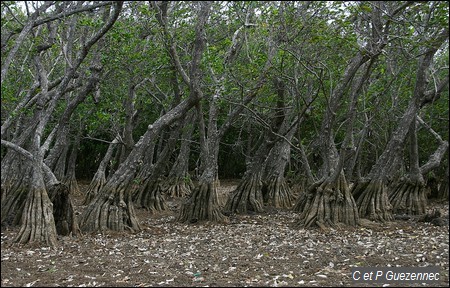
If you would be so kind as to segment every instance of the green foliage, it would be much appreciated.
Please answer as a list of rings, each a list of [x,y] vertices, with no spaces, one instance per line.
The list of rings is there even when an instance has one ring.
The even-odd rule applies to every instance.
[[[204,33],[207,45],[200,66],[201,89],[204,94],[202,102],[207,119],[209,101],[217,87],[214,78],[222,79],[222,93],[217,101],[219,128],[228,118],[230,113],[254,87],[262,72],[268,58],[269,43],[277,49],[267,79],[252,102],[247,104],[222,141],[219,153],[219,172],[221,177],[240,177],[245,170],[245,158],[248,141],[256,141],[245,128],[262,129],[261,121],[255,120],[255,113],[270,124],[279,98],[271,80],[280,77],[285,85],[285,105],[298,114],[313,100],[298,132],[311,162],[315,161],[316,143],[325,112],[329,107],[329,99],[339,83],[348,64],[355,55],[367,52],[362,49],[372,35],[371,18],[377,10],[374,2],[322,1],[302,2],[239,1],[225,2],[214,1]],[[128,116],[126,109],[129,103],[130,90],[135,86],[133,103],[137,116],[133,122],[133,136],[136,141],[151,124],[174,105],[175,89],[179,89],[182,99],[188,97],[191,91],[174,67],[168,48],[173,42],[184,70],[190,77],[198,7],[198,2],[175,2],[168,3],[167,28],[169,35],[165,35],[156,18],[156,10],[146,2],[126,2],[119,18],[113,27],[89,53],[77,72],[78,80],[72,79],[69,84],[76,86],[72,92],[65,92],[51,116],[45,135],[55,126],[71,99],[80,92],[90,73],[89,67],[96,54],[100,55],[102,70],[99,102],[95,104],[90,94],[71,117],[72,122],[83,120],[86,135],[109,141],[118,133],[122,133]],[[357,140],[368,118],[370,129],[362,150],[363,170],[367,171],[384,148],[414,92],[415,77],[423,50],[431,44],[440,30],[448,26],[448,1],[414,2],[398,15],[391,15],[401,3],[393,1],[384,3],[381,21],[391,20],[386,45],[373,66],[371,74],[363,86],[358,101],[354,132]],[[20,47],[1,86],[1,100],[2,121],[9,116],[32,115],[36,107],[31,105],[13,115],[12,112],[38,78],[34,59],[37,46],[48,41],[49,32],[46,24],[33,30]],[[101,9],[91,12],[84,12],[53,22],[58,27],[54,46],[42,53],[41,60],[51,82],[64,75],[70,67],[63,52],[67,44],[69,20],[76,19],[72,58],[80,51],[83,39],[92,35],[104,24]],[[14,45],[27,16],[16,1],[2,1],[2,35],[14,34],[2,47],[2,63]],[[421,110],[421,117],[448,141],[448,87],[437,101]],[[107,148],[104,142],[86,140],[81,143],[79,170],[85,170],[83,175],[92,175]],[[436,54],[430,74],[429,89],[433,89],[437,82],[448,74],[448,43]],[[336,124],[332,127],[337,145],[344,139],[346,117],[351,89],[347,89],[336,115]],[[428,144],[430,135],[421,130],[419,134],[420,155],[422,163],[435,150],[437,143]],[[227,53],[235,43],[235,53],[232,60],[226,62]],[[240,33],[234,44],[232,39],[239,28]],[[190,159],[192,168],[197,164],[197,159]],[[197,127],[193,133],[196,140],[199,134]],[[191,158],[199,157],[197,149]],[[16,128],[11,128],[10,135],[14,134]],[[41,88],[31,93],[36,96]],[[360,70],[355,77],[361,77]]]

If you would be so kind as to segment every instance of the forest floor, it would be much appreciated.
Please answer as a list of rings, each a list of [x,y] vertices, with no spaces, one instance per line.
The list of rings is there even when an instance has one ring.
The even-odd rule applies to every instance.
[[[120,233],[85,235],[79,238],[61,237],[57,249],[11,244],[19,228],[3,227],[1,233],[1,286],[19,286],[23,287],[40,286],[88,287],[93,286],[193,286],[197,287],[226,286],[381,286],[381,283],[356,283],[351,274],[352,267],[410,267],[437,266],[440,270],[440,281],[426,284],[387,283],[383,286],[449,286],[449,227],[410,220],[398,220],[384,224],[364,221],[364,225],[354,228],[344,227],[325,231],[317,229],[293,229],[292,225],[297,217],[297,213],[287,210],[273,210],[267,213],[231,216],[229,224],[198,223],[189,225],[175,223],[177,201],[167,201],[171,209],[154,215],[142,209],[137,209],[143,230],[136,234]],[[237,181],[221,181],[220,194],[222,201],[236,187]],[[449,203],[429,203],[429,209],[440,208],[448,218]],[[83,196],[79,195],[74,200],[78,211],[82,210],[81,201]]]

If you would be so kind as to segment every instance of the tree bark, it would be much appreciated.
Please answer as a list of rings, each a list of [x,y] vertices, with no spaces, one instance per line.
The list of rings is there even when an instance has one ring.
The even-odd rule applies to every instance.
[[[57,234],[54,217],[53,216],[53,205],[47,194],[39,162],[35,161],[32,174],[30,189],[24,205],[20,230],[14,241],[21,244],[38,243],[53,247],[57,247]]]
[[[200,89],[200,76],[199,67],[201,56],[204,50],[205,42],[203,30],[208,19],[210,4],[209,2],[201,2],[201,7],[198,14],[191,67],[189,83],[190,89],[190,95],[175,107],[162,116],[149,126],[145,133],[136,144],[126,159],[119,167],[88,206],[81,216],[80,227],[82,231],[91,232],[99,231],[104,232],[108,230],[121,231],[125,230],[138,231],[141,229],[136,216],[132,199],[132,194],[127,190],[133,180],[144,153],[150,145],[163,129],[186,115],[187,112],[201,99],[202,95]]]
[[[448,78],[437,85],[439,88],[431,92],[426,90],[428,81],[427,78],[427,72],[438,49],[448,38],[448,29],[446,28],[439,32],[434,42],[427,46],[425,51],[419,61],[418,69],[416,73],[416,79],[413,94],[405,111],[383,152],[371,170],[366,180],[354,186],[354,190],[352,193],[356,200],[361,218],[383,221],[390,221],[393,219],[392,212],[392,206],[389,202],[387,188],[387,184],[394,173],[396,159],[404,145],[406,137],[412,122],[415,121],[417,113],[425,104],[430,103],[429,99],[431,94],[433,99],[439,96],[444,86],[448,84]],[[414,198],[420,201],[418,196]],[[417,184],[417,181],[412,182]]]
[[[295,197],[284,176],[286,165],[290,157],[290,144],[283,139],[275,144],[271,151],[267,160],[265,176],[264,177],[265,181],[263,189],[263,195],[264,201],[268,206],[272,206],[278,208],[291,208],[295,201]],[[294,128],[285,136],[290,142],[296,129]]]
[[[197,106],[198,110],[200,135],[201,163],[202,174],[199,178],[199,182],[191,193],[182,204],[181,208],[177,217],[176,221],[184,223],[195,223],[201,221],[224,222],[228,221],[227,217],[222,214],[219,203],[217,190],[218,182],[218,164],[219,140],[217,128],[217,113],[215,103],[215,97],[214,95],[210,107],[208,131],[208,137],[206,140],[205,128],[201,106]]]
[[[66,172],[62,181],[68,188],[70,196],[71,195],[81,195],[81,193],[77,180],[75,170],[76,166],[76,162],[78,154],[78,150],[80,145],[81,132],[81,128],[80,128],[72,144],[71,151],[68,161],[68,166],[67,164]]]
[[[86,191],[85,192],[85,196],[83,201],[83,205],[88,205],[95,196],[100,190],[106,182],[106,169],[111,159],[113,152],[116,147],[118,143],[118,137],[115,137],[113,141],[109,145],[104,157],[103,158]]]
[[[193,121],[196,115],[192,112],[190,112],[189,116],[186,117],[187,121],[185,121],[183,131],[180,150],[176,160],[171,169],[168,176],[168,184],[166,189],[164,193],[170,197],[183,197],[189,195],[194,186],[188,171],[189,171],[189,162],[190,146],[190,142],[194,128]]]

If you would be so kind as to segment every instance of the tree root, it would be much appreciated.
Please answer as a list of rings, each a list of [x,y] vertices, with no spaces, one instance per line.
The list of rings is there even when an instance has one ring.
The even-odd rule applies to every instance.
[[[144,183],[140,188],[135,202],[139,207],[145,208],[153,213],[161,211],[167,210],[167,205],[164,198],[162,194],[163,193],[162,182],[159,178],[158,180],[149,180]]]
[[[167,188],[165,189],[164,194],[170,197],[176,198],[180,197],[184,197],[190,195],[194,185],[190,179],[185,179],[181,177],[175,177],[177,178],[170,179]]]
[[[57,240],[56,235],[57,235],[53,213],[53,206],[52,204],[42,183],[40,184],[32,183],[28,196],[25,202],[24,209],[22,214],[21,227],[19,233],[13,241],[22,244],[40,243],[52,247],[57,247]]]
[[[181,207],[179,214],[177,217],[176,221],[183,223],[194,223],[202,221],[207,221],[228,223],[228,218],[222,214],[219,208],[218,200],[217,187],[217,183],[214,182],[210,183],[201,180],[197,187],[192,191],[191,195],[187,198],[185,200]]]
[[[244,214],[250,211],[259,213],[264,211],[263,205],[262,184],[261,178],[260,174],[256,173],[244,178],[240,183],[236,189],[230,194],[226,204],[224,210],[231,213],[240,213]]]
[[[9,192],[1,203],[1,224],[4,225],[4,224],[16,226],[21,224],[22,213],[29,189],[28,185],[22,185],[24,186],[17,187],[10,191]]]
[[[63,184],[57,184],[50,188],[48,193],[53,205],[53,214],[55,222],[56,230],[59,235],[67,236],[68,235],[77,236],[81,235],[81,231],[80,231],[74,210],[70,193],[70,189],[67,185]]]
[[[264,201],[267,205],[272,206],[276,208],[291,208],[295,200],[295,196],[293,194],[284,177],[280,176],[272,176],[269,180],[267,186],[266,184],[263,190],[263,195]]]
[[[366,218],[370,220],[375,221],[385,222],[393,220],[392,207],[389,201],[388,197],[387,188],[382,180],[371,180],[357,183],[353,188],[352,193],[356,200],[357,205],[359,210],[359,216],[362,218]]]
[[[101,177],[98,178],[94,176],[94,177],[90,183],[86,192],[82,205],[87,205],[94,199],[97,194],[105,184],[106,183],[106,179]]]
[[[402,180],[393,185],[393,188],[390,193],[389,198],[391,204],[393,208],[393,212],[398,214],[417,215],[421,215],[426,213],[427,201],[426,195],[428,190],[423,183],[419,182],[411,182],[408,180]]]
[[[324,229],[327,227],[334,227],[341,223],[351,226],[355,226],[359,225],[359,219],[357,206],[352,196],[348,185],[343,174],[338,179],[336,183],[329,183],[325,181],[320,183],[313,184],[306,193],[302,193],[293,209],[300,212],[299,218],[293,227],[300,228],[318,227]]]
[[[82,232],[105,232],[109,230],[118,231],[124,231],[137,232],[141,230],[134,208],[133,203],[128,193],[124,199],[123,194],[124,194],[123,190],[117,190],[117,188],[113,188],[114,184],[110,186],[105,186],[102,191],[102,196],[97,196],[86,208],[81,216],[79,225]]]
[[[68,176],[64,178],[63,182],[68,188],[70,196],[71,195],[82,195],[82,193],[79,187],[78,182],[75,177],[75,176],[71,175],[73,176]]]

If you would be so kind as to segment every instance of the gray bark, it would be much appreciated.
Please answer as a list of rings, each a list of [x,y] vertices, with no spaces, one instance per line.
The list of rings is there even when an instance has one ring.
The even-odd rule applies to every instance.
[[[141,229],[135,214],[132,200],[132,196],[127,189],[132,181],[139,166],[144,153],[155,138],[161,133],[163,129],[186,115],[189,110],[201,99],[199,66],[201,56],[203,52],[205,44],[204,33],[204,28],[209,15],[210,3],[206,2],[201,2],[201,9],[199,10],[194,43],[193,57],[191,62],[190,79],[189,83],[190,89],[190,93],[189,97],[155,121],[153,124],[149,125],[147,130],[134,147],[126,159],[119,167],[84,211],[81,217],[80,224],[81,231],[87,231],[91,232],[98,231],[102,232],[109,230],[121,231],[126,230],[137,231]]]
[[[172,166],[168,176],[168,184],[166,189],[164,193],[170,197],[183,197],[189,195],[194,186],[188,171],[189,171],[189,166],[190,144],[191,139],[194,128],[193,121],[195,117],[194,111],[191,111],[189,115],[187,116],[184,124],[182,137],[180,149],[176,160]]]
[[[355,198],[359,209],[359,213],[361,217],[366,217],[373,220],[385,221],[389,221],[393,219],[391,211],[392,207],[388,200],[387,187],[391,175],[395,175],[394,171],[397,157],[402,150],[408,132],[412,122],[415,121],[417,113],[421,107],[429,102],[430,97],[436,99],[441,93],[443,88],[448,82],[448,77],[437,85],[439,88],[431,92],[426,90],[428,81],[427,74],[435,54],[440,47],[448,38],[448,28],[444,28],[438,35],[432,44],[426,46],[425,51],[419,61],[413,94],[405,111],[396,128],[392,134],[386,147],[367,177],[367,179],[355,185],[352,193]]]
[[[89,204],[90,202],[100,190],[106,182],[106,169],[111,159],[113,152],[116,147],[118,143],[118,137],[115,137],[109,145],[107,150],[103,158],[86,191],[85,192],[85,197],[83,201],[83,205]]]

